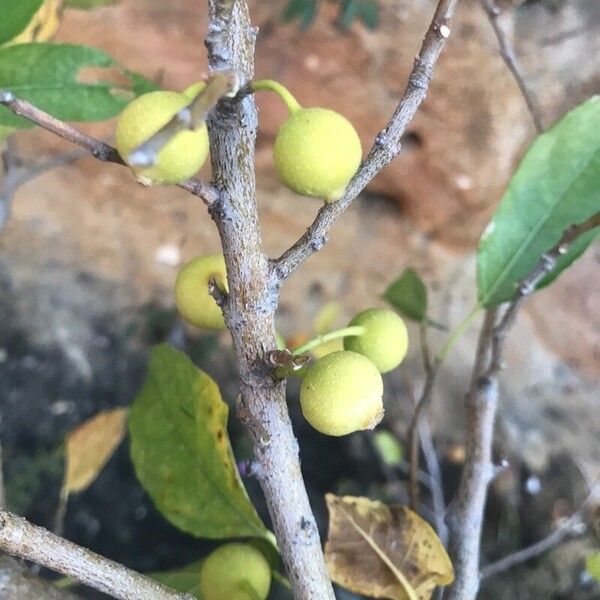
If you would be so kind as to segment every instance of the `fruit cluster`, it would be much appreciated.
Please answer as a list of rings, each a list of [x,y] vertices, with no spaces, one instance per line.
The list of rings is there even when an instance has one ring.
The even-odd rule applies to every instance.
[[[359,430],[373,428],[383,417],[383,383],[381,374],[396,368],[406,354],[408,341],[406,328],[401,318],[394,311],[372,308],[359,313],[348,324],[353,333],[344,338],[343,349],[325,355],[302,369],[300,400],[303,413],[310,424],[322,433],[339,436]],[[352,124],[336,112],[323,108],[302,108],[289,91],[275,81],[261,80],[252,83],[253,91],[268,90],[279,94],[289,110],[289,117],[280,128],[273,149],[275,167],[282,182],[296,193],[322,198],[326,203],[339,199],[359,167],[362,155],[360,140]],[[222,312],[209,290],[211,284],[224,293],[228,292],[225,260],[222,254],[195,257],[182,267],[175,282],[175,301],[179,312],[186,321],[200,328],[215,330],[226,328]],[[129,162],[133,151],[155,134],[202,92],[206,84],[201,82],[192,86],[183,92],[157,91],[140,96],[128,105],[119,118],[116,131],[116,146],[124,161]],[[178,132],[160,151],[154,164],[146,167],[132,167],[137,177],[144,183],[179,183],[195,175],[207,158],[209,147],[207,127],[204,123],[199,129]],[[286,347],[280,339],[277,346]]]
[[[405,357],[408,346],[408,336],[406,327],[400,316],[388,309],[371,308],[358,313],[347,326],[362,330],[360,334],[344,337],[344,349],[327,354],[302,369],[303,379],[300,392],[300,400],[303,414],[309,423],[322,433],[335,436],[345,435],[358,430],[371,429],[378,424],[383,415],[383,383],[381,375],[397,367]],[[177,277],[175,285],[175,298],[178,311],[185,320],[197,327],[216,330],[225,328],[225,324],[221,310],[209,292],[209,283],[216,284],[223,292],[227,291],[226,267],[223,255],[217,254],[196,257],[183,266]]]
[[[291,113],[279,130],[273,149],[275,168],[282,183],[299,194],[322,198],[326,203],[339,199],[360,165],[362,154],[360,139],[351,123],[337,112],[323,108],[302,108],[288,90],[276,82],[262,79],[252,85],[254,91],[270,90],[280,95]],[[131,155],[134,150],[165,126],[179,111],[188,106],[206,85],[200,82],[181,93],[170,91],[156,91],[145,94],[132,101],[121,114],[116,127],[116,146],[122,158],[132,169],[140,181],[147,184],[169,184],[180,183],[194,176],[206,161],[209,147],[207,129],[205,123],[197,129],[178,132],[162,149],[153,164],[147,167],[132,166]]]

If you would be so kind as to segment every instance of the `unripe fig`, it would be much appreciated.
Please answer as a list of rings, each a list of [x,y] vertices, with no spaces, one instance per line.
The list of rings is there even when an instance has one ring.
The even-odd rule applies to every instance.
[[[261,552],[250,544],[236,543],[229,543],[220,547],[209,555],[203,562],[200,569],[200,597],[204,600],[265,600],[268,595],[271,583],[271,570],[267,561]]]
[[[182,267],[175,282],[175,299],[177,308],[182,317],[190,323],[204,329],[219,330],[225,328],[224,318],[221,309],[209,292],[209,283],[213,278],[220,289],[226,293],[227,289],[226,269],[223,254],[211,255],[199,256],[191,260]]]
[[[356,172],[361,162],[362,150],[359,137],[351,123],[337,112],[323,108],[301,108],[293,112],[279,130],[273,150],[275,165],[281,181],[288,187],[299,194],[323,198],[327,203],[340,198],[350,180]]]
[[[190,103],[190,98],[181,93],[170,91],[155,91],[140,96],[131,102],[122,112],[117,123],[115,138],[117,150],[126,163],[132,151],[149,138],[170,121],[179,111]],[[180,131],[166,144],[158,154],[155,164],[148,167],[131,167],[141,182],[151,184],[180,183],[195,175],[208,157],[208,138],[206,125],[194,130]]]
[[[327,202],[335,201],[342,196],[348,183],[352,179],[361,163],[362,151],[360,139],[352,124],[337,112],[324,108],[302,108],[292,94],[281,84],[272,80],[259,80],[253,82],[251,86],[254,91],[267,90],[277,93],[285,103],[291,115],[281,127],[276,138],[273,151],[276,170],[282,182],[288,187],[299,194],[323,198]]]
[[[383,383],[380,373],[371,361],[358,353],[342,350],[324,356],[309,367],[301,385],[300,398],[302,412],[309,423],[320,432],[328,435],[337,436],[345,435],[359,430],[372,429],[381,421],[384,412],[382,400],[383,392]]]
[[[344,348],[358,353],[370,359],[381,373],[385,373],[397,367],[405,357],[408,347],[408,332],[403,320],[397,313],[387,309],[371,308],[358,313],[350,322],[348,326],[363,326],[366,330],[361,336],[348,337],[344,338]]]

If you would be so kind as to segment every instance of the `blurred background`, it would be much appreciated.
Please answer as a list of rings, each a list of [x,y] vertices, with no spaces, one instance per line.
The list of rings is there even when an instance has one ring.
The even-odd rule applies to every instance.
[[[61,445],[66,433],[101,409],[130,404],[143,379],[151,345],[166,340],[183,348],[221,385],[224,398],[232,404],[237,394],[235,363],[227,333],[208,336],[186,328],[175,313],[172,289],[179,266],[194,255],[220,250],[216,230],[200,200],[177,188],[142,188],[126,169],[85,158],[42,175],[18,190],[10,220],[0,232],[0,423],[10,508],[47,527],[52,525],[62,477]],[[414,268],[428,285],[433,318],[450,328],[460,322],[475,303],[474,247],[522,154],[536,134],[521,96],[499,55],[495,37],[478,1],[464,0],[423,107],[407,131],[402,152],[340,220],[324,250],[313,257],[284,287],[277,325],[290,343],[310,336],[327,309],[331,326],[343,326],[359,309],[381,305],[380,293],[407,267]],[[546,536],[559,519],[577,509],[596,477],[600,463],[600,292],[598,272],[600,248],[596,245],[551,288],[529,299],[508,341],[496,443],[497,458],[506,458],[511,465],[494,483],[488,509],[483,561],[491,561]],[[281,80],[305,106],[325,106],[341,112],[355,124],[367,149],[392,112],[402,92],[435,3],[430,0],[378,0],[377,17],[342,21],[339,2],[251,2],[252,18],[259,28],[256,76]],[[90,11],[66,10],[57,40],[105,48],[121,63],[172,89],[183,89],[205,75],[206,8],[199,1],[158,2],[125,0]],[[211,545],[177,532],[155,510],[133,474],[125,442],[90,489],[71,499],[64,526],[68,538],[141,571],[175,568],[198,559]],[[507,0],[518,55],[548,125],[586,98],[600,91],[600,2],[593,0]],[[385,465],[371,437],[359,433],[339,439],[322,436],[305,424],[297,407],[297,384],[290,384],[289,403],[300,444],[304,473],[320,526],[326,523],[323,494],[329,491],[406,501],[405,464]],[[584,558],[599,545],[593,527],[532,562],[485,582],[481,599],[600,599],[600,592],[584,573]],[[276,257],[306,230],[320,204],[284,189],[275,177],[270,147],[286,113],[276,95],[259,95],[260,127],[257,155],[258,198],[266,252]],[[440,374],[428,418],[443,469],[447,500],[455,488],[462,458],[462,398],[469,380],[477,327],[473,327],[456,347]],[[412,408],[411,390],[418,393],[423,380],[417,330],[412,328],[409,358],[386,381],[384,425],[403,445]],[[68,145],[39,129],[17,134],[18,151],[26,158],[47,157],[69,151]],[[232,410],[230,428],[237,459],[251,459],[249,444]],[[114,122],[83,126],[91,134],[110,140]],[[263,516],[267,517],[256,481],[245,481]],[[281,17],[295,3],[296,18],[288,22]],[[445,334],[434,333],[431,345],[438,347]]]

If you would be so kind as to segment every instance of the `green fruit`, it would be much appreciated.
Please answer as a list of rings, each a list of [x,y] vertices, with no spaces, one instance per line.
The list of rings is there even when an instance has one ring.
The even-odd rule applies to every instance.
[[[285,185],[299,194],[323,198],[327,203],[339,199],[361,163],[362,151],[359,137],[351,123],[337,112],[323,108],[299,108],[294,111],[280,129],[276,139],[273,152],[276,169],[280,178]]]
[[[183,266],[178,275],[175,284],[175,299],[177,308],[182,317],[190,323],[204,329],[219,330],[225,328],[224,318],[221,309],[209,292],[209,281],[214,278],[221,291],[227,292],[226,268],[224,258],[222,254],[211,255],[199,256],[191,260]]]
[[[132,151],[170,121],[173,116],[191,101],[185,94],[169,91],[155,91],[140,96],[134,100],[124,109],[119,118],[116,129],[116,147],[126,163]],[[198,129],[179,132],[165,145],[159,153],[155,164],[149,167],[131,167],[142,182],[152,184],[180,183],[195,175],[208,157],[208,138],[206,126],[204,125]]]
[[[230,543],[220,547],[209,555],[203,562],[200,569],[200,597],[204,600],[265,600],[268,595],[271,583],[271,570],[267,561],[261,552],[249,544],[235,543]]]
[[[401,317],[391,310],[372,308],[360,312],[350,321],[349,326],[365,326],[365,332],[360,336],[348,337],[344,338],[344,348],[358,353],[370,359],[381,373],[385,373],[397,367],[405,357],[408,347],[408,334],[407,329]]]
[[[372,429],[381,421],[384,412],[382,400],[383,386],[381,375],[373,363],[365,357],[354,352],[342,350],[324,356],[310,366],[302,382],[300,393],[300,400],[303,414],[309,423],[316,429],[325,434],[335,436],[345,435],[359,430]]]

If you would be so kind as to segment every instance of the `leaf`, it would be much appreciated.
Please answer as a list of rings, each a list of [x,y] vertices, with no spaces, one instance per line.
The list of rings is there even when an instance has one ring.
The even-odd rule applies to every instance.
[[[61,19],[61,0],[46,0],[31,19],[26,28],[8,42],[11,44],[19,44],[33,42],[44,42],[52,39],[55,35],[60,25]]]
[[[402,446],[394,435],[390,431],[384,430],[379,430],[373,434],[373,442],[377,451],[384,463],[392,467],[397,467],[402,463],[404,456],[404,451]]]
[[[190,594],[197,598],[201,598],[200,594],[199,577],[200,567],[203,561],[197,561],[178,569],[160,572],[149,573],[148,576],[171,589],[178,592]]]
[[[115,116],[136,96],[156,88],[154,84],[141,76],[123,69],[108,55],[100,50],[85,46],[60,44],[34,43],[0,48],[0,89],[10,90],[19,98],[26,100],[60,119],[70,121],[101,121]],[[28,127],[33,125],[18,117],[4,107],[0,107],[0,124],[15,127]]]
[[[65,493],[81,492],[87,488],[97,477],[124,438],[127,413],[123,407],[99,413],[82,424],[68,434],[66,441],[66,468],[63,487]]]
[[[360,8],[360,4],[359,0],[342,0],[340,7],[338,18],[338,23],[342,29],[348,29],[359,13]]]
[[[282,14],[282,20],[289,22],[296,18],[300,18],[302,28],[306,29],[311,25],[315,18],[317,13],[317,5],[316,0],[289,0]]]
[[[0,45],[4,44],[12,39],[22,32],[26,27],[40,7],[43,0],[0,0]]]
[[[585,569],[596,582],[600,583],[600,552],[598,552],[587,556],[585,563]]]
[[[377,2],[374,0],[363,0],[360,5],[359,14],[361,19],[367,28],[371,29],[376,29],[379,24],[379,8]]]
[[[384,293],[383,298],[403,315],[417,322],[421,322],[425,320],[428,306],[427,289],[417,273],[412,268],[407,268],[398,279],[391,283]]]
[[[570,225],[581,223],[600,210],[600,96],[596,96],[568,113],[552,128],[534,141],[515,173],[490,223],[481,237],[477,257],[478,296],[481,306],[492,306],[511,299],[519,282],[530,274],[543,253],[555,245]],[[553,280],[583,252],[594,236],[590,234],[573,246],[543,285]]]
[[[65,8],[82,9],[88,10],[91,9],[107,5],[112,5],[116,4],[119,0],[64,0],[64,4]]]
[[[333,581],[356,593],[378,598],[389,598],[395,600],[429,600],[436,586],[447,585],[454,580],[454,572],[450,560],[442,544],[431,526],[415,513],[402,505],[388,505],[362,497],[338,497],[327,493],[326,500],[329,511],[329,531],[325,549],[326,564]]]
[[[250,536],[268,538],[269,534],[250,501],[238,473],[227,433],[228,407],[221,399],[217,384],[204,372],[196,367],[187,356],[168,345],[159,345],[153,350],[146,382],[136,397],[130,412],[129,427],[131,442],[131,455],[138,478],[164,516],[178,528],[198,537],[219,538]]]

